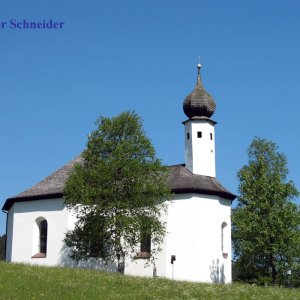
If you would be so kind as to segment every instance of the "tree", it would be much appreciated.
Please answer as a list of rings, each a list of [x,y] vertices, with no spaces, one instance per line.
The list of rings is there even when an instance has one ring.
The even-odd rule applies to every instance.
[[[71,247],[71,257],[77,260],[93,257],[100,258],[105,262],[117,261],[119,272],[124,273],[125,257],[143,250],[139,255],[147,255],[152,262],[160,249],[159,245],[165,234],[165,225],[160,219],[166,208],[164,201],[171,198],[171,192],[167,185],[168,171],[156,157],[154,148],[142,129],[142,123],[140,117],[135,112],[125,112],[114,118],[101,117],[96,121],[97,129],[89,135],[86,150],[82,153],[83,163],[75,165],[65,185],[64,198],[68,208],[76,213],[77,219],[74,230],[66,234],[65,242],[67,246]],[[152,243],[152,249],[146,248],[149,253],[145,253],[145,242],[149,241],[150,234]]]
[[[5,258],[5,250],[6,240],[6,236],[5,234],[1,236],[0,237],[0,260],[4,260]]]
[[[239,278],[245,281],[267,283],[276,283],[283,284],[285,281],[285,276],[287,269],[299,268],[300,246],[300,214],[299,207],[291,201],[299,194],[296,188],[292,181],[287,181],[288,170],[286,157],[283,153],[279,153],[277,145],[270,141],[259,138],[255,138],[250,145],[248,152],[248,165],[243,166],[238,173],[239,182],[239,190],[238,205],[233,211],[232,220],[233,224],[232,231],[235,258],[239,271]]]

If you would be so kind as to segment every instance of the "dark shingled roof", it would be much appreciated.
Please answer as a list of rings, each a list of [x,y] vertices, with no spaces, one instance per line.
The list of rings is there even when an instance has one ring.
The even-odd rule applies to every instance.
[[[173,166],[169,166],[169,172],[170,172],[168,184],[173,192],[178,194],[183,193],[196,193],[212,195],[217,195],[229,200],[234,200],[236,196],[224,188],[215,178],[206,176],[192,174],[184,165],[175,165]],[[2,209],[4,211],[8,211],[15,202],[30,200],[37,200],[55,198],[59,198],[63,196],[64,186],[69,174],[75,163],[80,163],[84,159],[80,155],[79,156],[52,174],[29,189],[11,198],[7,199]]]
[[[7,199],[2,209],[2,210],[6,211],[10,209],[14,202],[29,200],[36,200],[54,198],[59,198],[63,196],[63,189],[69,173],[75,164],[75,163],[79,163],[82,161],[82,157],[80,155],[61,168],[56,171],[52,174],[32,187],[25,191],[11,198]]]
[[[170,173],[169,178],[169,185],[172,191],[177,194],[184,193],[197,193],[211,195],[217,195],[229,200],[235,200],[236,196],[223,187],[216,179],[217,178],[201,175],[197,175],[190,172],[183,164],[182,164],[180,165],[169,166]]]

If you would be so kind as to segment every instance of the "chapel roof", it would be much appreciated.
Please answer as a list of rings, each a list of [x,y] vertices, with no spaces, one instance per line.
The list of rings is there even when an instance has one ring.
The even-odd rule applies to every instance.
[[[175,194],[190,193],[196,193],[219,196],[229,200],[234,200],[236,196],[223,187],[214,177],[193,174],[182,164],[169,166],[169,175],[168,184],[170,188]],[[70,172],[76,163],[81,163],[83,160],[81,154],[74,159],[35,185],[21,193],[13,197],[7,199],[2,209],[4,211],[8,211],[15,202],[57,198],[63,197],[64,186]]]
[[[197,117],[205,117],[210,118],[213,114],[215,110],[216,106],[215,102],[212,96],[207,93],[203,86],[200,73],[201,66],[199,63],[197,66],[198,70],[197,81],[196,86],[192,92],[186,97],[183,103],[183,109],[186,116],[190,118]]]

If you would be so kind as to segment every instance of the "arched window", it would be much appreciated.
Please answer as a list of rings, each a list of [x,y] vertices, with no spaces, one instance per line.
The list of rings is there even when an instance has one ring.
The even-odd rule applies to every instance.
[[[140,250],[135,257],[136,258],[150,258],[151,254],[151,225],[148,224],[147,219],[147,218],[140,220],[141,224],[140,225]]]
[[[41,221],[39,225],[39,253],[42,253],[46,255],[47,251],[47,233],[48,225],[46,220],[45,219]]]
[[[148,232],[142,232],[141,234],[141,238],[140,243],[141,243],[140,247],[140,251],[144,253],[149,253],[150,255],[151,249],[151,234]]]
[[[47,250],[47,246],[48,228],[48,224],[47,220],[43,217],[38,217],[35,221],[33,225],[32,251],[33,255],[31,258],[46,258]]]
[[[229,242],[231,242],[227,239],[229,239],[228,229],[229,230],[228,226],[226,222],[223,222],[221,226],[221,248],[224,259],[228,257],[229,249]]]

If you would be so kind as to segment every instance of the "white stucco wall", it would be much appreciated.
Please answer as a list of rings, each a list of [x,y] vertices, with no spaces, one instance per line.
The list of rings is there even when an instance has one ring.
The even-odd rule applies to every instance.
[[[185,122],[185,157],[186,167],[194,174],[203,175],[212,177],[216,177],[215,156],[215,133],[214,126],[212,122],[207,120],[189,120]],[[202,137],[198,139],[198,132],[202,132]],[[187,137],[189,132],[189,139]]]
[[[161,246],[162,250],[157,257],[155,264],[157,271],[157,276],[183,280],[213,282],[231,282],[231,251],[229,251],[227,259],[223,257],[222,248],[222,224],[226,221],[227,227],[223,249],[231,249],[230,223],[230,216],[231,212],[230,201],[214,196],[194,194],[178,194],[168,206],[168,213],[163,218],[167,223],[167,234]],[[63,242],[66,231],[73,229],[76,217],[65,208],[62,198],[43,200],[18,202],[13,205],[8,214],[8,232],[7,255],[8,261],[47,265],[56,265],[100,269],[111,271],[116,271],[116,263],[112,262],[107,265],[92,259],[86,262],[77,263],[68,257],[68,251]],[[35,231],[36,219],[41,217],[46,219],[48,223],[48,229],[47,258],[32,258],[36,251],[36,246],[37,231]],[[132,260],[128,257],[126,261],[125,274],[153,277],[153,264],[145,266],[146,259],[136,259]],[[176,255],[176,260],[173,265],[170,263],[171,255]]]
[[[76,218],[74,214],[68,211],[63,202],[62,198],[58,199],[51,199],[30,201],[16,202],[9,211],[8,216],[8,226],[7,261],[28,263],[33,264],[53,266],[58,265],[85,268],[101,269],[109,271],[116,271],[116,263],[104,264],[98,260],[92,259],[86,261],[82,261],[78,263],[70,258],[68,254],[69,249],[65,245],[63,241],[65,237],[66,232],[73,229]],[[45,218],[48,224],[47,241],[47,254],[45,258],[32,258],[38,251],[39,233],[36,220]]]
[[[132,256],[127,258],[126,261],[125,274],[129,275],[153,277],[154,266],[156,269],[156,276],[161,277],[166,277],[166,240],[164,240],[159,246],[162,250],[160,251],[159,251],[155,257],[155,259],[154,263],[149,263],[149,261],[150,260],[141,258],[135,259],[137,258],[132,259],[133,255]],[[161,221],[165,223],[167,217],[163,212],[162,216]],[[152,248],[159,247],[157,246],[152,243],[151,244],[151,248]],[[139,249],[137,249],[138,253]]]
[[[167,229],[169,233],[166,237],[166,260],[167,264],[166,273],[166,277],[182,280],[213,282],[231,282],[231,252],[226,259],[223,257],[221,241],[222,241],[222,223],[226,222],[230,228],[231,209],[231,205],[230,201],[215,196],[191,194],[176,195],[175,200],[170,204],[168,216],[168,227]],[[231,250],[231,239],[230,230],[224,242]],[[176,260],[173,265],[170,263],[171,255],[176,255]]]
[[[175,198],[168,206],[168,213],[164,217],[164,221],[167,221],[167,234],[161,246],[162,250],[158,256],[155,264],[157,271],[157,276],[180,280],[197,281],[219,283],[231,283],[231,201],[215,196],[192,194],[178,194]],[[141,259],[132,261],[130,259],[125,269],[126,274],[142,276],[153,276],[153,265],[145,266],[145,261]],[[224,236],[223,247],[222,246],[222,225],[227,224]],[[176,255],[176,260],[172,266],[171,262],[171,255]],[[223,256],[225,249],[227,256]]]
[[[7,233],[6,240],[6,259],[7,261],[11,261],[12,247],[13,235],[14,217],[14,207],[12,207],[7,214],[7,230],[6,235]]]
[[[59,259],[61,255],[61,251],[63,247],[63,241],[65,233],[67,229],[68,213],[63,203],[62,199],[50,199],[48,200],[42,200],[30,201],[16,202],[10,210],[9,215],[13,212],[14,217],[13,226],[9,225],[7,229],[12,231],[11,238],[12,251],[8,251],[8,261],[48,265],[57,265]],[[46,219],[48,223],[47,254],[46,258],[32,258],[38,251],[37,245],[38,241],[38,233],[36,221],[38,218],[42,218]]]

